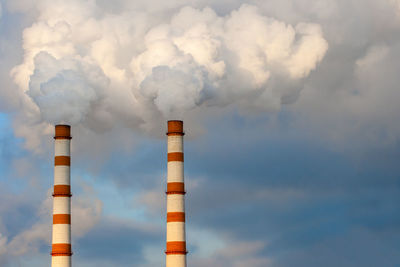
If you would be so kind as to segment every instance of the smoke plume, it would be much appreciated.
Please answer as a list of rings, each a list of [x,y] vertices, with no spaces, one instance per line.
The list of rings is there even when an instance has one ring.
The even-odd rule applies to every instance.
[[[281,105],[296,100],[302,82],[324,57],[328,47],[320,26],[310,22],[292,25],[265,15],[258,7],[245,4],[221,16],[209,7],[201,9],[188,6],[176,9],[170,14],[154,19],[154,13],[131,9],[114,14],[92,1],[52,1],[40,0],[37,5],[38,14],[34,23],[23,31],[24,58],[21,64],[13,68],[11,74],[15,82],[26,97],[25,105],[34,113],[38,122],[52,124],[62,122],[76,124],[95,122],[111,126],[120,121],[133,121],[133,128],[140,124],[151,124],[155,118],[184,118],[187,111],[194,112],[203,106],[222,108],[233,105],[246,110],[279,110]]]

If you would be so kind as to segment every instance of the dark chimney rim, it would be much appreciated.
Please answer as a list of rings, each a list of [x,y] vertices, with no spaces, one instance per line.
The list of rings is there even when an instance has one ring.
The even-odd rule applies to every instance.
[[[168,122],[182,122],[183,124],[183,120],[168,120]]]

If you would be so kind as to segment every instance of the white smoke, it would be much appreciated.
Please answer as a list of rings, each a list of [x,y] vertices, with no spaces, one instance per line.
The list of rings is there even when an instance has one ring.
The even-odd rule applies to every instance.
[[[97,65],[92,66],[81,60],[71,60],[65,59],[61,60],[57,60],[46,52],[41,52],[35,56],[34,63],[35,69],[30,78],[29,90],[27,93],[40,108],[44,119],[52,123],[57,123],[64,119],[71,123],[75,123],[79,122],[81,118],[86,116],[92,105],[90,104],[99,102],[108,83],[108,79],[104,75]]]
[[[38,16],[32,25],[24,30],[23,37],[24,58],[22,63],[14,68],[11,73],[15,82],[26,96],[25,106],[34,112],[35,121],[49,123],[65,122],[75,124],[97,122],[108,126],[119,121],[134,121],[150,125],[155,118],[185,117],[186,113],[203,106],[224,107],[231,104],[247,109],[276,110],[289,99],[295,99],[302,82],[325,56],[328,46],[319,24],[303,23],[293,25],[265,16],[257,7],[246,4],[222,17],[210,8],[198,9],[191,7],[180,8],[174,13],[154,18],[154,14],[134,9],[115,14],[104,9],[93,1],[52,1],[42,0],[37,2]]]
[[[388,0],[390,4],[391,3],[396,9],[399,16],[400,14],[400,0]]]

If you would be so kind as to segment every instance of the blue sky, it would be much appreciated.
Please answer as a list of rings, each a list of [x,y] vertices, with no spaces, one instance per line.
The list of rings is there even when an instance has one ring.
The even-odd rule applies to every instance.
[[[205,0],[160,2],[156,0],[146,2],[118,0],[112,8],[107,1],[41,1],[35,6],[28,0],[0,0],[0,248],[0,265],[7,267],[28,266],[45,266],[50,264],[51,219],[53,171],[53,124],[58,121],[72,123],[73,264],[82,267],[131,266],[144,267],[164,265],[166,201],[166,120],[176,118],[185,120],[185,165],[188,266],[235,267],[400,266],[400,163],[400,109],[397,71],[400,67],[400,1],[323,0],[316,2],[307,0],[257,1],[217,1]],[[243,25],[247,22],[249,29],[234,32]],[[281,55],[282,47],[287,47],[288,57]],[[226,32],[220,33],[222,23]]]

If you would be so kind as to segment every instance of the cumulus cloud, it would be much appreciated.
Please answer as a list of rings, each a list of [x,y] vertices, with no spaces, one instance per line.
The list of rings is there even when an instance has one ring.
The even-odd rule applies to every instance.
[[[390,3],[394,6],[396,10],[398,15],[400,16],[400,1],[398,0],[388,0],[389,2]]]
[[[217,232],[206,228],[196,229],[190,228],[187,233],[189,240],[190,238],[189,247],[188,262],[195,267],[207,266],[212,267],[248,267],[246,266],[263,267],[274,266],[272,260],[263,254],[263,251],[266,247],[266,243],[259,241],[246,241],[240,240],[230,237],[225,233]],[[160,247],[158,246],[151,245],[149,246],[145,246],[143,252],[143,260],[138,263],[138,266],[143,267],[147,267],[165,264],[165,260],[164,257],[159,257]]]
[[[263,242],[254,241],[250,242],[234,240],[229,240],[231,241],[221,248],[215,250],[212,254],[205,257],[201,257],[195,256],[191,261],[191,265],[196,267],[205,266],[210,266],[215,267],[219,266],[224,267],[247,267],[245,266],[264,267],[273,266],[271,260],[265,256],[258,254],[264,249],[265,245]],[[202,244],[203,246],[206,244]]]
[[[72,236],[78,239],[83,237],[87,233],[99,222],[102,214],[103,202],[96,195],[93,189],[90,185],[86,184],[82,184],[81,187],[84,191],[82,193],[72,200],[71,215],[72,213],[72,222],[71,222],[74,226],[72,232]]]
[[[21,230],[21,231],[11,238],[9,238],[6,236],[2,236],[1,242],[2,246],[0,249],[0,258],[2,263],[4,264],[14,257],[19,257],[25,254],[30,254],[39,252],[40,245],[49,244],[49,238],[51,235],[51,210],[52,205],[51,198],[49,197],[41,203],[36,212],[41,219],[26,229]]]
[[[25,138],[27,147],[33,150],[41,145],[41,135],[52,132],[48,125],[57,121],[83,125],[98,133],[120,125],[154,134],[160,131],[160,123],[166,119],[204,120],[204,117],[222,113],[233,108],[246,115],[254,112],[279,111],[285,106],[297,113],[305,115],[298,124],[317,129],[325,135],[330,135],[323,123],[324,117],[339,121],[344,115],[340,112],[351,112],[350,107],[336,108],[349,105],[357,78],[357,62],[367,50],[383,45],[393,52],[398,42],[399,31],[398,0],[377,1],[367,0],[361,5],[359,1],[325,0],[312,3],[308,0],[256,1],[258,0],[219,2],[204,0],[191,1],[190,6],[182,0],[161,4],[151,0],[144,3],[120,0],[111,5],[104,1],[46,1],[17,0],[5,2],[9,12],[22,12],[30,18],[25,23],[22,42],[23,56],[13,63],[14,68],[2,72],[10,72],[17,89],[6,82],[6,89],[1,92],[3,105],[13,106],[16,111],[14,127],[17,134]],[[56,61],[59,69],[47,77],[38,77],[51,62],[42,60],[45,53]],[[354,125],[350,121],[339,126],[337,135],[348,139]],[[367,107],[372,103],[361,97],[357,104]],[[341,93],[333,96],[337,105],[330,106],[332,94]],[[398,136],[397,130],[391,127],[391,135]],[[48,112],[55,106],[59,107],[56,112]],[[352,118],[357,120],[360,112]],[[350,94],[343,93],[345,88]]]
[[[50,1],[40,0],[36,7],[38,14],[35,22],[23,31],[23,41],[24,57],[22,63],[12,69],[11,74],[21,93],[24,113],[30,113],[32,124],[64,122],[74,124],[103,124],[110,125],[127,120],[138,121],[130,125],[137,130],[141,124],[154,124],[160,116],[164,118],[184,118],[188,111],[200,112],[200,108],[212,106],[221,108],[231,104],[247,110],[279,110],[285,99],[297,97],[302,82],[321,62],[328,48],[321,26],[315,23],[299,22],[293,25],[266,15],[256,6],[245,4],[221,16],[211,7],[197,8],[189,6],[177,8],[169,15],[162,16],[157,20],[151,17],[152,13],[146,13],[140,10],[132,9],[116,14],[112,14],[94,1]]]
[[[37,209],[36,214],[38,220],[34,223],[26,228],[21,230],[13,236],[8,237],[7,235],[0,233],[0,263],[5,264],[14,259],[20,258],[24,256],[29,256],[33,254],[38,253],[41,247],[46,246],[50,252],[51,248],[51,230],[52,222],[51,218],[52,212],[52,199],[50,195],[51,193],[49,189],[48,196],[40,205]],[[72,218],[74,226],[72,229],[72,236],[75,241],[81,238],[99,222],[102,210],[102,202],[96,198],[91,187],[87,185],[83,185],[84,195],[79,195],[73,200],[72,211]]]
[[[321,87],[320,81],[315,80],[307,85],[307,89],[302,92],[302,98],[296,103],[297,109],[302,115],[298,122],[299,129],[305,125],[312,128],[313,133],[334,144],[335,149],[354,149],[362,151],[367,148],[371,149],[388,148],[397,143],[400,134],[400,130],[398,121],[399,107],[395,100],[400,96],[397,87],[399,80],[395,70],[399,68],[399,61],[400,43],[390,45],[381,43],[369,46],[365,52],[354,58],[350,65],[345,65],[350,74],[338,70],[343,81],[336,81],[335,91]],[[328,97],[330,101],[317,103],[314,101]],[[333,82],[329,77],[326,82]]]

